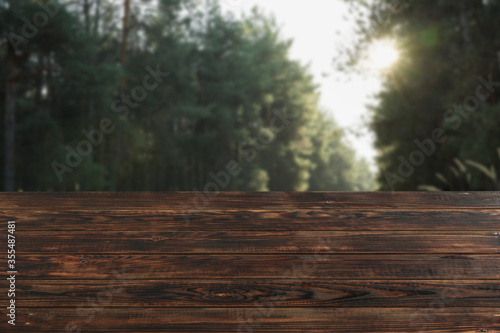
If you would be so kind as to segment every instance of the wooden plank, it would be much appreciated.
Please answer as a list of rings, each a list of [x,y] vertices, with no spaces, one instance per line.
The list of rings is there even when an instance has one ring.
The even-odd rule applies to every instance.
[[[205,203],[197,193],[135,193],[0,193],[0,220],[16,220],[16,331],[39,332],[358,332],[499,332],[500,276],[500,197],[499,192],[465,193],[334,193],[328,192],[300,193],[269,192],[265,193],[217,193]],[[0,229],[0,243],[5,246],[6,229]],[[0,331],[12,331],[5,321],[0,323]],[[0,303],[8,303],[7,293],[0,295]],[[9,274],[4,270],[0,274],[4,280]]]
[[[239,231],[324,231],[481,231],[500,232],[500,210],[488,209],[460,210],[398,210],[392,209],[374,210],[358,209],[328,210],[238,210],[197,211],[184,216],[182,211],[148,210],[100,210],[96,211],[82,210],[61,211],[33,210],[8,210],[0,211],[0,221],[15,220],[19,231],[134,231],[140,225],[141,229],[149,232],[230,230]]]
[[[200,192],[49,192],[45,193],[27,192],[25,193],[0,193],[0,209],[5,210],[16,209],[41,209],[64,210],[70,209],[83,210],[108,209],[163,209],[180,210],[188,214],[198,210],[245,209],[284,210],[297,209],[344,209],[363,208],[372,210],[388,208],[399,209],[445,209],[468,208],[500,208],[500,192],[477,192],[473,193],[457,192],[354,192],[221,192],[211,193],[209,199]]]
[[[285,231],[281,232],[271,231],[264,232],[256,231],[251,232],[231,231],[166,232],[102,231],[91,232],[69,231],[64,233],[39,231],[22,232],[18,230],[16,234],[17,253],[177,253],[197,253],[214,254],[223,253],[246,254],[259,253],[263,254],[286,253],[392,253],[489,254],[500,253],[500,241],[498,233],[448,232],[378,232],[370,231],[354,232],[326,231]],[[0,233],[2,239],[7,238],[6,233]]]
[[[141,308],[91,308],[87,310],[72,308],[18,308],[19,319],[16,324],[16,331],[35,331],[31,329],[36,327],[36,332],[63,332],[73,328],[78,328],[85,332],[167,332],[171,333],[202,332],[363,332],[463,332],[471,333],[484,332],[498,332],[500,326],[498,318],[499,312],[491,308],[450,308],[446,307],[437,309],[431,305],[426,309],[404,308],[270,308],[179,308],[175,309]],[[78,330],[69,330],[70,333]]]
[[[101,254],[97,255],[31,254],[24,254],[18,256],[17,263],[22,278],[79,280],[84,279],[104,279],[111,280],[123,275],[127,279],[192,279],[289,278],[301,280],[314,279],[351,280],[372,279],[409,279],[413,280],[424,279],[452,279],[481,280],[492,279],[500,280],[500,255],[466,255],[462,256],[428,255],[326,255],[316,258],[310,255],[140,255],[123,254],[119,255]],[[5,277],[5,272],[0,270],[0,277]]]
[[[320,280],[304,281],[259,279],[227,280],[139,280],[122,280],[116,279],[111,281],[77,280],[39,280],[23,279],[18,283],[16,300],[23,307],[45,307],[49,308],[66,307],[90,307],[94,304],[99,307],[134,307],[138,305],[145,307],[253,307],[256,303],[269,304],[278,307],[392,307],[396,304],[402,307],[417,307],[424,308],[432,302],[441,302],[448,307],[468,307],[472,304],[485,307],[497,307],[500,303],[500,286],[497,281],[487,280],[462,280],[448,281],[436,280],[412,281],[382,280],[360,281],[355,280],[343,281]]]

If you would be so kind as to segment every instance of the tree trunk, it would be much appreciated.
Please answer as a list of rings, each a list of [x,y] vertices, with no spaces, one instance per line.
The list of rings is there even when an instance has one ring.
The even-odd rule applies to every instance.
[[[5,158],[4,163],[4,191],[15,191],[15,116],[16,110],[15,85],[12,77],[14,76],[15,63],[13,51],[11,47],[9,47],[10,60],[7,68],[6,83],[5,114],[4,123],[4,154]]]
[[[117,188],[118,170],[120,155],[120,148],[121,126],[116,127],[115,141],[111,166],[111,171],[110,184],[109,189],[112,191],[116,191]],[[123,70],[125,68],[127,56],[128,29],[128,22],[130,6],[130,0],[124,0],[124,11],[122,31],[122,42],[120,56],[120,62]],[[126,75],[124,74],[121,81],[121,90],[124,91],[126,87]]]
[[[472,39],[470,27],[468,18],[467,13],[467,7],[466,2],[467,1],[463,0],[460,5],[460,21],[462,28],[463,38],[465,42],[466,45],[471,48],[474,48],[474,43]]]
[[[101,0],[97,0],[95,3],[94,25],[93,30],[94,30],[93,32],[94,36],[98,36],[100,23],[100,16],[101,18],[100,12]]]
[[[127,50],[128,38],[129,22],[130,0],[124,0],[124,14],[123,19],[122,36],[121,55],[120,60],[122,68],[124,68],[127,60]],[[126,88],[126,75],[123,75],[122,80],[122,88]]]
[[[90,32],[90,17],[89,13],[90,5],[88,0],[84,0],[83,5],[84,20],[85,24],[85,29],[88,35]]]

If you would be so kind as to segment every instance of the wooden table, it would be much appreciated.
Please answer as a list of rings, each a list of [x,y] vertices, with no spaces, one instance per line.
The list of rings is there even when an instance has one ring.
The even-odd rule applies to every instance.
[[[137,193],[0,193],[2,269],[0,332],[364,332],[500,332],[500,193],[322,193],[212,193],[209,199],[202,193]],[[7,274],[8,220],[15,221],[15,274]],[[5,278],[15,275],[15,326],[8,324],[9,284]]]

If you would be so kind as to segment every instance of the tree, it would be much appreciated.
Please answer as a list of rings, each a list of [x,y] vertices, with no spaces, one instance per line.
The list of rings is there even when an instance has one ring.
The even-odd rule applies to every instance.
[[[242,20],[224,15],[216,2],[209,1],[205,9],[195,0],[124,0],[123,4],[109,0],[84,0],[80,2],[61,1],[58,10],[28,43],[21,43],[18,54],[6,47],[0,52],[0,61],[14,66],[0,69],[8,80],[0,84],[5,133],[2,139],[4,185],[5,189],[42,190],[249,190],[363,189],[368,183],[367,170],[344,141],[341,131],[317,109],[318,92],[306,67],[288,57],[291,41],[282,38],[274,20],[255,10]],[[10,6],[1,5],[1,32],[5,40],[11,30],[22,33],[21,17],[32,17],[33,13],[41,10],[38,3],[30,0]]]
[[[438,185],[435,173],[451,176],[449,168],[455,159],[472,159],[489,166],[496,155],[496,150],[499,145],[494,124],[498,124],[499,114],[498,98],[500,90],[490,91],[487,98],[480,100],[475,97],[479,83],[486,88],[484,81],[491,79],[494,83],[500,79],[499,65],[497,52],[500,48],[500,42],[495,34],[499,27],[497,16],[500,6],[500,1],[465,1],[394,1],[376,0],[366,7],[369,14],[367,21],[361,20],[359,32],[360,39],[351,53],[351,65],[360,59],[370,43],[378,39],[391,39],[396,41],[401,53],[401,60],[392,70],[385,80],[385,86],[379,97],[379,103],[374,109],[373,128],[377,136],[376,144],[379,150],[379,164],[381,171],[378,178],[383,190],[416,190],[423,184]],[[473,182],[472,190],[488,189],[488,182]],[[473,105],[478,102],[475,113],[464,110],[465,104]]]

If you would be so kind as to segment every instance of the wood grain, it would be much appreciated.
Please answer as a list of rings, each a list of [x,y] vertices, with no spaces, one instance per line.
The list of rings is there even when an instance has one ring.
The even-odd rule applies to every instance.
[[[500,285],[494,280],[457,280],[453,281],[431,280],[412,280],[408,281],[389,280],[355,280],[343,281],[321,280],[258,279],[226,280],[133,280],[116,278],[110,281],[88,280],[22,280],[18,287],[19,294],[17,298],[21,304],[28,304],[32,307],[88,307],[94,302],[100,307],[134,307],[139,305],[143,307],[251,307],[257,304],[271,304],[276,307],[393,307],[396,302],[399,306],[424,308],[434,301],[439,300],[448,307],[467,307],[472,303],[477,306],[496,307],[500,304]]]
[[[285,253],[406,253],[429,254],[433,253],[446,254],[460,253],[465,254],[491,254],[500,253],[499,235],[494,233],[450,232],[327,232],[304,231],[272,232],[205,231],[191,232],[141,232],[127,231],[121,232],[109,231],[87,232],[70,231],[62,233],[56,232],[27,232],[17,231],[18,238],[17,242],[20,253],[120,253],[156,253],[172,254],[176,253],[221,254],[229,253],[240,254],[260,253],[264,254]],[[0,233],[0,237],[6,239],[6,234]]]
[[[67,255],[54,253],[45,255],[37,254],[24,254],[20,256],[18,264],[26,278],[49,279],[114,279],[116,274],[125,275],[130,279],[219,279],[264,278],[325,279],[339,280],[352,279],[440,279],[444,280],[461,279],[487,279],[500,280],[500,255],[494,255],[356,255],[325,255],[316,261],[311,255],[157,255],[150,254],[138,255],[117,255],[103,254]],[[0,276],[5,276],[5,272],[0,271]]]
[[[84,192],[80,193],[0,193],[0,221],[16,220],[16,327],[8,325],[4,309],[0,332],[117,332],[357,332],[500,332],[500,192],[460,193],[361,192],[357,193],[327,192],[232,192],[216,193],[208,200],[193,192],[142,192],[116,193]],[[4,282],[0,303],[8,304],[6,270],[0,270],[0,277]],[[6,250],[6,222],[0,232],[0,246]]]
[[[64,309],[38,308],[19,309],[19,314],[22,319],[16,329],[23,330],[41,327],[37,332],[63,332],[69,323],[73,323],[87,332],[169,332],[173,333],[188,332],[341,332],[463,332],[471,333],[484,332],[498,332],[498,312],[490,308],[444,308],[437,310],[431,306],[425,309],[405,308],[358,308],[354,309],[342,308],[276,308],[272,309],[246,308],[179,308],[175,310],[137,307],[133,308],[110,308],[81,310],[69,308]]]
[[[127,210],[16,210],[0,210],[0,220],[16,220],[20,231],[131,231],[139,229],[147,232],[188,231],[210,231],[215,230],[238,231],[404,231],[483,231],[500,232],[500,210],[491,209],[429,210],[415,210],[383,209],[379,210],[353,209],[293,210],[221,210],[192,212],[188,215],[181,211],[169,210],[131,209]]]
[[[12,209],[43,209],[52,208],[58,210],[74,209],[79,210],[112,209],[126,210],[133,209],[163,209],[180,210],[187,214],[193,211],[204,211],[226,209],[258,209],[273,210],[308,209],[343,209],[362,208],[370,210],[388,208],[402,209],[406,208],[429,209],[486,208],[500,208],[500,192],[475,192],[471,193],[461,192],[452,193],[448,192],[430,192],[426,193],[404,192],[226,192],[210,193],[210,198],[201,192],[61,192],[53,192],[43,193],[27,192],[25,193],[0,193],[0,206],[1,210]]]

